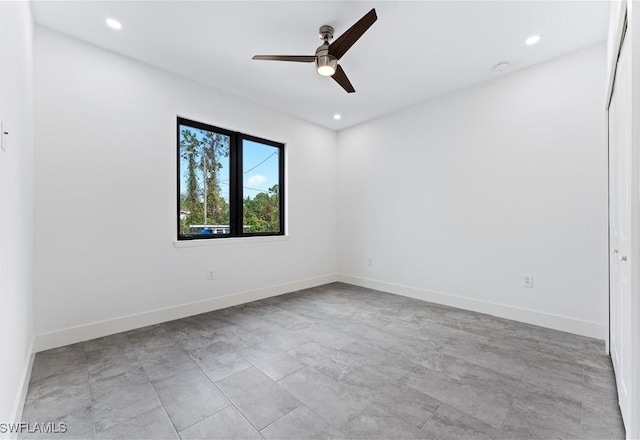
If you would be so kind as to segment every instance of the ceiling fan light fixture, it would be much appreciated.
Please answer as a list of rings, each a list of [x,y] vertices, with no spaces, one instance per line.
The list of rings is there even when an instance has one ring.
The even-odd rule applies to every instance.
[[[337,58],[331,55],[320,55],[322,56],[317,56],[316,61],[316,65],[317,73],[322,76],[331,76],[335,74],[337,67],[338,62]]]

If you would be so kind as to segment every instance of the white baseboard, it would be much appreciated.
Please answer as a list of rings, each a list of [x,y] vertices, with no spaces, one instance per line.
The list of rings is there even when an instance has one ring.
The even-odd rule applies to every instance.
[[[12,412],[9,423],[14,423],[16,424],[21,422],[25,402],[32,370],[34,358],[34,352],[33,348],[36,339],[32,337],[31,346],[28,352],[29,356],[27,360],[27,364],[21,378],[20,386],[14,399],[13,411]],[[0,439],[16,439],[19,433],[8,433],[0,435]]]
[[[34,352],[42,351],[138,328],[208,312],[271,297],[338,281],[337,273],[321,276],[234,294],[176,306],[107,320],[36,335],[34,346]]]
[[[606,325],[548,313],[469,298],[446,293],[438,292],[391,283],[340,274],[337,281],[422,300],[453,307],[473,311],[530,324],[603,340],[607,340],[607,330]]]
[[[495,303],[439,292],[375,280],[362,278],[341,274],[331,274],[297,281],[181,305],[107,320],[36,335],[33,346],[33,353],[134,329],[250,302],[338,281],[346,283],[449,306],[478,312],[589,337],[606,340],[607,330],[605,325],[552,314]]]

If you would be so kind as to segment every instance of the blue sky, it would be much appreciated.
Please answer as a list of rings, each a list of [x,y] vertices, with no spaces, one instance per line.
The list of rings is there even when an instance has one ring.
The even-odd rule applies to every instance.
[[[243,140],[243,178],[244,196],[253,197],[260,192],[265,192],[271,187],[278,184],[278,177],[279,151],[277,148],[247,140]]]

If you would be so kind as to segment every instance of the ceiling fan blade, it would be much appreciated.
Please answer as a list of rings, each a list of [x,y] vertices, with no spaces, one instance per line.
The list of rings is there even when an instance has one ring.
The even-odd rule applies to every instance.
[[[377,19],[375,8],[370,11],[332,43],[329,45],[329,53],[338,59],[340,59],[349,49],[369,28]]]
[[[315,61],[315,56],[285,55],[256,55],[251,59],[256,60],[262,60],[279,61],[302,62],[310,63]]]
[[[335,73],[332,77],[343,89],[349,93],[356,92],[341,66],[338,65]]]

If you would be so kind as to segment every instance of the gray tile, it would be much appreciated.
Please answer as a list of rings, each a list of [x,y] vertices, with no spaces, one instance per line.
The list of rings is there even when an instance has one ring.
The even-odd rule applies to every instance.
[[[591,367],[604,369],[609,368],[611,362],[609,357],[604,352],[604,347],[601,349],[581,349],[573,347],[568,340],[567,343],[558,343],[552,339],[544,339],[539,342],[536,355],[540,358],[544,357],[557,360],[575,363]],[[580,340],[578,335],[570,335],[576,337],[576,340]]]
[[[91,415],[100,438],[128,437],[176,438],[165,411],[146,376],[167,383],[163,396],[176,418],[192,416],[195,422],[183,422],[183,436],[261,438],[247,416],[270,438],[340,438],[340,427],[351,432],[350,437],[521,438],[620,438],[624,436],[611,364],[601,341],[341,283],[332,284],[109,336],[37,354],[24,411],[25,421],[67,421],[72,426],[64,438],[93,438]],[[230,405],[212,380],[226,383],[239,408]],[[204,371],[194,383],[179,384],[181,375],[198,371],[194,364]]]
[[[294,409],[301,404],[298,400],[261,372],[254,367],[250,367],[216,383],[218,386],[233,403],[256,428],[260,430]]]
[[[495,372],[477,367],[474,367],[464,380],[472,381],[480,387],[484,387],[491,392],[495,392],[502,396],[505,400],[514,402],[504,429],[514,437],[523,436],[527,438],[533,436],[549,437],[554,438],[558,435],[570,435],[580,438],[580,421],[581,395],[570,396],[561,389],[562,385],[556,390],[551,390],[526,382],[514,380]]]
[[[154,387],[171,421],[178,431],[180,431],[226,407],[230,404],[220,391],[200,369],[195,368],[152,382]]]
[[[407,385],[459,410],[464,412],[498,429],[502,426],[512,403],[499,394],[467,382],[421,367],[417,368],[401,380]]]
[[[301,330],[289,329],[280,329],[270,326],[260,330],[258,337],[254,338],[254,343],[264,343],[276,346],[282,350],[287,351],[309,342],[312,340],[309,333],[305,329]]]
[[[583,390],[583,366],[578,364],[549,359],[544,359],[528,366],[522,377],[522,381],[537,385],[550,390],[560,391],[567,395],[574,396],[580,395]]]
[[[248,308],[247,310],[241,310],[233,307],[232,309],[223,311],[224,313],[223,318],[233,323],[233,325],[241,328],[247,331],[254,331],[264,327],[274,323],[265,318],[263,313],[252,308]]]
[[[595,407],[588,404],[583,404],[582,411],[582,432],[585,438],[600,439],[625,439],[625,429],[620,414],[620,410],[616,402],[612,402],[611,406],[603,407]]]
[[[136,416],[117,425],[105,430],[96,432],[96,439],[120,439],[125,440],[129,439],[152,440],[159,440],[178,439],[178,436],[163,407],[160,406],[145,413]]]
[[[176,345],[185,351],[191,351],[203,348],[213,343],[216,334],[216,330],[208,329],[197,323],[187,320],[181,320],[163,324],[163,325],[169,334],[172,340],[176,341]]]
[[[555,402],[573,406],[580,402],[579,396],[568,396],[564,393],[512,378],[503,374],[485,368],[474,366],[461,381],[472,385],[480,389],[485,389],[488,393],[492,393],[506,401],[511,402],[529,399],[533,396],[537,396],[551,399]]]
[[[378,314],[385,317],[393,323],[404,324],[408,327],[419,330],[425,328],[430,321],[441,318],[447,311],[443,309],[429,306],[430,303],[422,302],[417,302],[410,303],[402,301],[393,306],[388,306],[379,311]]]
[[[616,390],[615,376],[612,368],[608,368],[604,369],[585,366],[583,371],[584,377],[584,382],[589,385],[600,389],[607,390]]]
[[[289,440],[310,439],[340,439],[345,438],[343,434],[332,428],[328,422],[318,416],[305,406],[301,405],[286,415],[265,428],[261,432],[264,438],[268,440],[285,439]]]
[[[349,353],[333,348],[327,347],[317,342],[313,341],[301,345],[293,349],[288,352],[302,362],[333,379],[338,380],[349,374],[353,371],[365,361],[362,356]]]
[[[155,350],[169,346],[177,345],[172,333],[167,330],[162,324],[157,324],[126,332],[126,335],[136,351],[142,353]]]
[[[456,343],[445,346],[444,352],[457,358],[462,359],[472,364],[493,370],[517,379],[521,378],[530,363],[525,356],[526,350],[520,351],[495,345],[490,342],[486,343],[473,343],[470,341],[460,340]]]
[[[31,431],[37,431],[30,433],[26,432],[19,435],[18,438],[23,439],[94,439],[94,433],[92,412],[90,407],[87,407],[47,422],[39,419],[35,420],[29,420],[23,419],[24,422],[29,422]],[[40,424],[41,429],[34,428],[36,423]],[[47,423],[53,424],[47,427]]]
[[[617,394],[615,386],[599,386],[596,381],[606,381],[606,371],[569,362],[564,362],[553,359],[541,359],[535,364],[531,364],[521,379],[525,382],[537,385],[547,389],[556,394],[562,395],[570,399],[586,402],[597,405],[607,401],[617,401]],[[589,369],[588,373],[584,372],[585,368]],[[605,374],[598,374],[600,370]]]
[[[187,331],[193,328],[204,328],[201,324],[197,322],[195,318],[201,315],[195,315],[175,320],[164,322],[160,324],[171,336],[175,338],[179,333],[183,331]]]
[[[438,409],[430,420],[422,429],[428,439],[450,440],[463,439],[495,439],[508,438],[503,432],[463,412],[449,406],[442,404]]]
[[[304,329],[317,322],[315,319],[310,319],[304,316],[289,311],[280,307],[276,306],[263,315],[267,320],[282,328],[296,330]]]
[[[366,365],[391,378],[398,379],[409,373],[415,366],[411,363],[400,357],[396,356],[392,349],[388,350],[383,350],[371,345],[359,342],[356,342],[341,349],[341,352],[346,354],[351,358],[357,359],[360,364]]]
[[[133,348],[126,334],[124,333],[120,333],[112,335],[81,342],[88,360],[92,356],[100,356],[105,350],[110,351],[125,350],[123,349]]]
[[[186,352],[179,348],[172,346],[154,351],[149,351],[139,356],[141,363],[146,374],[152,381],[164,378],[180,372],[186,371],[197,367],[195,363]]]
[[[431,418],[437,400],[421,392],[409,387],[403,385],[395,392],[379,396],[375,401],[400,418],[410,423],[417,428],[421,428]]]
[[[593,407],[609,407],[613,404],[617,409],[618,396],[617,391],[617,387],[612,367],[605,369],[595,368],[588,366],[584,366],[584,370],[583,385],[584,385],[582,398],[583,402],[588,404]]]
[[[375,404],[372,404],[359,414],[345,426],[340,430],[346,437],[352,439],[416,439],[425,438],[425,434],[412,425],[399,418],[385,409]]]
[[[87,353],[87,361],[89,377],[90,382],[109,378],[141,367],[141,363],[131,344],[127,345],[118,345],[106,346],[94,351]]]
[[[510,437],[525,438],[579,438],[581,433],[581,403],[576,403],[572,405],[564,401],[558,401],[552,398],[535,395],[530,395],[529,397],[515,402],[509,412],[509,416],[504,424],[503,429]]]
[[[214,311],[189,317],[194,321],[200,324],[205,328],[216,329],[224,328],[234,323],[224,319],[219,309]]]
[[[222,410],[191,426],[180,432],[181,439],[186,440],[190,439],[197,440],[203,439],[250,440],[260,440],[264,437],[244,418],[235,407],[230,406]]]
[[[456,346],[456,342],[464,342],[471,345],[482,344],[488,344],[491,340],[488,336],[468,332],[447,326],[435,320],[426,320],[416,326],[406,322],[393,322],[386,326],[384,330],[395,335],[400,335],[407,332],[413,327],[414,331],[414,336],[418,339],[438,342],[446,346]]]
[[[386,349],[399,344],[403,341],[389,332],[364,324],[350,324],[341,328],[341,331],[360,341],[379,348]]]
[[[198,325],[192,325],[188,327],[184,327],[178,332],[174,333],[173,338],[177,341],[180,348],[186,351],[191,351],[204,348],[214,344],[222,344],[233,347],[237,350],[245,347],[249,344],[237,334],[240,330],[235,327],[211,329]]]
[[[160,402],[148,378],[140,367],[115,376],[91,382],[92,404],[96,431],[102,431],[119,424],[133,417],[151,410],[159,406]]]
[[[219,330],[221,337],[234,338],[238,338],[236,340],[241,342],[233,344],[238,346],[238,350],[245,348],[249,346],[261,343],[272,343],[269,337],[273,331],[279,330],[269,323],[261,323],[255,328],[250,329],[239,325],[233,324]],[[234,343],[233,342],[230,338],[229,340],[225,340],[225,342]]]
[[[595,353],[603,356],[605,352],[605,345],[604,341],[591,338],[584,336],[569,333],[537,326],[527,326],[528,330],[537,336],[540,342],[547,346],[554,346],[565,351],[578,351]]]
[[[86,360],[84,350],[80,343],[36,353],[30,378],[31,382],[35,382],[63,373],[67,373],[71,371],[86,369]]]
[[[55,420],[67,415],[74,414],[91,405],[91,394],[86,370],[71,369],[72,370],[43,378],[30,383],[27,394],[22,419],[26,422],[47,422]]]
[[[429,369],[443,373],[449,376],[458,378],[463,377],[473,364],[444,352],[437,344],[425,344],[415,343],[410,345],[406,344],[395,346],[387,351],[388,355],[392,356],[396,359],[404,361],[408,365],[406,368],[413,367],[413,363]]]
[[[517,322],[484,314],[461,310],[454,309],[446,313],[437,319],[442,325],[454,328],[483,337],[488,338],[490,343],[502,346],[507,346],[517,351],[524,350],[535,351],[538,345],[539,339],[535,333],[530,331],[530,327]]]
[[[238,353],[273,380],[277,381],[291,373],[304,367],[305,365],[293,356],[283,351],[276,347],[265,344],[261,344],[256,346],[252,346],[242,350]]]
[[[356,389],[346,384],[340,383],[324,375],[310,367],[306,367],[278,381],[279,385],[288,391],[311,410],[328,422],[332,428],[339,429],[347,423],[372,402]]]
[[[344,378],[342,382],[349,384],[370,400],[383,407],[396,416],[410,423],[417,428],[422,427],[426,421],[432,417],[434,411],[440,406],[441,402],[413,388],[398,380],[391,379],[368,366],[362,366]]]
[[[239,346],[228,342],[216,342],[204,348],[188,352],[190,356],[194,361],[208,376],[214,382],[223,379],[231,375],[250,367],[251,365],[247,360],[238,353]]]
[[[341,349],[357,341],[356,339],[328,325],[322,324],[316,324],[308,329],[311,339],[327,347],[338,349]]]

